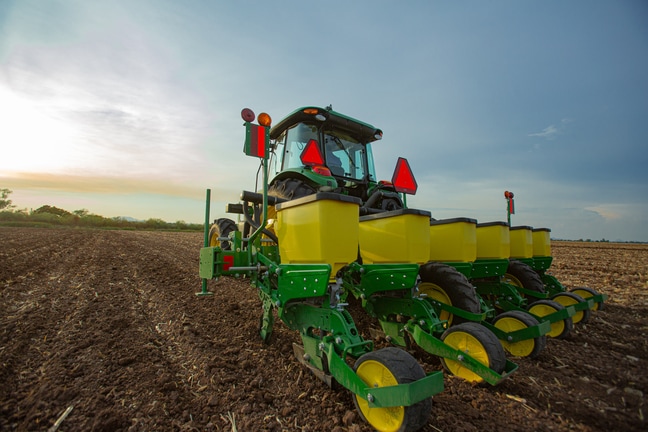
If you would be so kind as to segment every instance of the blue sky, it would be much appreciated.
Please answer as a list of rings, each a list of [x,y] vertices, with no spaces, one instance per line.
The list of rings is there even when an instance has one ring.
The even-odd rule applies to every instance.
[[[99,215],[203,222],[205,188],[212,188],[212,217],[224,216],[225,202],[236,202],[242,189],[254,189],[258,161],[242,154],[244,131],[239,111],[245,107],[269,113],[275,121],[302,105],[333,105],[334,109],[383,129],[385,138],[374,146],[379,177],[390,180],[398,155],[409,159],[419,185],[418,193],[407,200],[411,207],[427,209],[438,219],[465,216],[486,222],[506,219],[505,189],[515,192],[516,210],[512,224],[551,228],[553,238],[648,241],[648,2],[642,1],[330,1],[324,2],[280,1],[269,4],[250,1],[4,0],[0,4],[0,187],[13,190],[12,199],[18,208],[36,208],[46,203],[69,210],[86,209]]]

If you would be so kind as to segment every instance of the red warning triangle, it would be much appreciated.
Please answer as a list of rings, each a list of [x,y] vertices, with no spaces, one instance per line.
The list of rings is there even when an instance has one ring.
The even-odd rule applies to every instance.
[[[417,190],[418,186],[408,162],[405,158],[399,157],[396,166],[394,173],[392,177],[392,182],[397,192],[411,194],[415,194]]]
[[[311,138],[302,152],[300,156],[302,163],[307,166],[323,165],[324,161],[321,153],[319,149],[317,141]]]

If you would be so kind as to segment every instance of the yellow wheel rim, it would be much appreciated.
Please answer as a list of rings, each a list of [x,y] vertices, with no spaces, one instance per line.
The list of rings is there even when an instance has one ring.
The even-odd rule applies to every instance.
[[[577,304],[580,302],[572,297],[565,295],[558,294],[551,299],[566,307]],[[583,319],[584,315],[584,311],[576,311],[575,315],[572,318],[572,322],[575,324],[579,322]]]
[[[210,228],[209,235],[209,246],[212,247],[220,247],[220,242],[218,239],[219,235],[219,231],[217,226],[215,224]]]
[[[440,302],[444,304],[452,306],[452,302],[447,294],[442,288],[435,284],[430,282],[421,282],[418,287],[421,294],[427,294],[427,297]],[[439,319],[443,321],[447,321],[448,328],[452,323],[453,318],[453,314],[445,310],[441,310],[439,313]]]
[[[545,304],[537,304],[530,307],[529,312],[539,317],[543,317],[552,313],[557,312],[557,309],[549,305]],[[551,324],[551,329],[547,336],[552,337],[558,337],[563,333],[565,329],[565,325],[564,320],[559,320]]]
[[[570,291],[574,293],[585,299],[588,299],[589,297],[593,297],[593,295],[590,291],[576,288]],[[599,303],[595,301],[594,305],[591,310],[595,310],[593,311],[599,310]]]
[[[505,282],[511,285],[513,285],[519,288],[524,288],[523,284],[521,283],[519,279],[514,276],[510,274],[506,273],[504,277]]]
[[[525,357],[530,355],[533,351],[535,347],[535,339],[529,339],[527,340],[523,340],[516,342],[509,342],[501,339],[501,342],[506,351],[508,351],[511,355],[519,357]],[[495,327],[507,333],[528,328],[526,324],[519,320],[513,317],[504,317],[495,321]]]
[[[479,340],[470,334],[462,331],[455,331],[447,335],[443,342],[454,348],[466,353],[485,366],[490,367],[490,361],[486,350]],[[470,382],[475,382],[479,383],[483,381],[482,377],[467,368],[460,362],[456,360],[444,359],[445,367],[454,375]]]
[[[398,431],[402,425],[405,417],[405,408],[402,406],[378,408],[371,408],[366,400],[356,395],[355,394],[358,406],[368,423],[378,430],[387,432],[394,431]],[[374,360],[367,360],[360,364],[356,372],[359,377],[368,385],[376,388],[381,387],[398,385],[397,380],[390,370],[381,363]]]

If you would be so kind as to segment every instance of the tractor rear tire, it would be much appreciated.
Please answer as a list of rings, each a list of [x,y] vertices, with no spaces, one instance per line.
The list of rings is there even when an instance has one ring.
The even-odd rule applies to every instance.
[[[528,306],[528,311],[532,314],[541,317],[545,316],[560,310],[565,309],[563,305],[555,301],[543,299],[534,302]],[[561,339],[566,338],[571,332],[573,328],[573,322],[570,316],[563,320],[551,323],[551,330],[546,336]]]
[[[494,334],[487,328],[477,323],[471,322],[467,322],[451,327],[441,335],[441,340],[448,345],[466,353],[482,364],[499,374],[503,372],[506,366],[506,354],[500,342]],[[442,358],[441,360],[444,367],[447,371],[456,376],[464,379],[470,382],[482,383],[485,379],[474,372],[466,368],[463,363],[457,360]]]
[[[218,240],[219,237],[228,237],[231,232],[239,230],[236,224],[233,220],[226,218],[220,218],[215,220],[214,224],[210,228],[208,236],[208,243],[210,247],[219,247],[223,250],[231,250],[231,242],[226,240]]]
[[[359,377],[370,387],[382,387],[410,383],[425,377],[426,375],[423,369],[413,356],[401,349],[393,347],[389,347],[377,351],[373,351],[363,355],[356,361],[354,369]],[[377,408],[371,408],[366,400],[354,394],[353,398],[355,406],[361,417],[375,429],[381,431],[396,431],[403,432],[415,431],[423,427],[429,419],[432,406],[432,398],[427,398],[411,406],[404,406]]]
[[[295,178],[286,178],[277,181],[270,185],[268,191],[269,195],[290,200],[292,200],[317,193],[315,189],[302,180]]]
[[[513,310],[498,315],[493,321],[493,325],[499,329],[507,332],[511,332],[537,326],[540,324],[535,317],[523,311]],[[525,340],[521,340],[517,342],[510,342],[503,340],[500,340],[505,350],[515,357],[523,357],[536,358],[546,346],[546,336],[542,335],[535,338]]]
[[[468,312],[477,314],[481,313],[481,306],[480,301],[475,289],[464,275],[451,266],[442,263],[434,262],[429,262],[420,267],[420,273],[421,280],[418,286],[420,293],[426,294],[428,298],[438,301],[445,304],[459,308]],[[445,310],[439,311],[439,318],[448,322],[448,326],[470,321]]]
[[[536,271],[528,265],[520,261],[510,259],[508,268],[504,277],[506,282],[515,286],[540,293],[545,293],[544,283]]]

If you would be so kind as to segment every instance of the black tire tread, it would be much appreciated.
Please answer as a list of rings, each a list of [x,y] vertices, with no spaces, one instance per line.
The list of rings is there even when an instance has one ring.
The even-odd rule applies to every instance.
[[[523,288],[540,293],[545,293],[544,283],[536,271],[528,265],[518,260],[510,260],[506,273],[511,275],[517,278],[523,286]]]
[[[355,364],[354,371],[365,361],[372,360],[379,362],[389,369],[396,379],[399,384],[404,384],[416,381],[426,376],[425,372],[422,367],[413,356],[400,348],[392,347],[388,347],[379,350],[370,352],[359,357]],[[423,400],[413,405],[405,407],[405,417],[402,425],[399,431],[404,432],[413,432],[418,430],[424,426],[428,420],[432,407],[432,397]],[[357,404],[357,396],[354,395],[353,398],[356,408],[362,419],[367,421]]]
[[[471,313],[481,313],[481,305],[479,297],[475,289],[464,275],[451,266],[438,262],[428,262],[420,267],[419,274],[422,282],[428,282],[436,285],[443,290],[450,299],[451,305]],[[452,316],[452,325],[468,322],[468,320],[458,316]]]

